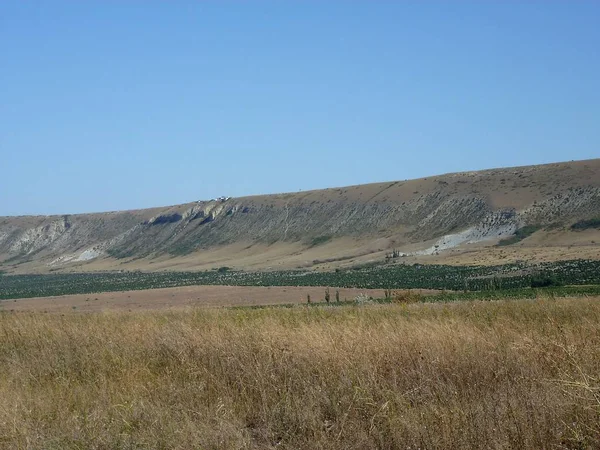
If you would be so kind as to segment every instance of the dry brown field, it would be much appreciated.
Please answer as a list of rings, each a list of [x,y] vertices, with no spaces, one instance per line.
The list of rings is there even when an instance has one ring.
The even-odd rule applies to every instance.
[[[600,449],[600,297],[441,304],[407,304],[249,309],[195,308],[143,311],[112,311],[88,314],[46,314],[38,312],[0,313],[0,448],[20,449],[390,449]]]
[[[35,311],[48,313],[118,311],[137,311],[163,309],[180,309],[188,307],[216,307],[247,306],[306,303],[309,294],[312,302],[324,302],[325,287],[289,287],[201,286],[187,286],[170,288],[69,295],[0,301],[0,309],[7,311]],[[364,289],[330,288],[331,301],[335,303],[335,293],[338,289],[341,301],[354,299],[360,295],[376,298],[384,298],[384,291],[379,289]],[[437,292],[428,290],[414,290],[422,295],[426,295]]]

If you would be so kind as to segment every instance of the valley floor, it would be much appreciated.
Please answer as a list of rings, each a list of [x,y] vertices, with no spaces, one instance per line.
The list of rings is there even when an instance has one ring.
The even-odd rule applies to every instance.
[[[97,314],[0,313],[0,448],[55,449],[83,448],[332,449],[384,449],[400,448],[479,449],[596,448],[600,447],[600,297],[581,298],[346,306],[339,307],[239,309],[192,308],[164,311],[109,312]]]
[[[307,303],[309,295],[312,302],[324,302],[325,287],[272,286],[274,287],[242,286],[217,286],[188,286],[167,288],[55,296],[0,301],[0,311],[17,311],[62,312],[137,311],[163,309],[179,309],[193,307],[252,306]],[[339,292],[340,300],[353,300],[359,295],[376,298],[382,298],[385,292],[380,289],[362,289],[340,288]],[[336,289],[330,288],[330,299],[334,302]],[[436,292],[425,290],[418,290],[424,294]]]

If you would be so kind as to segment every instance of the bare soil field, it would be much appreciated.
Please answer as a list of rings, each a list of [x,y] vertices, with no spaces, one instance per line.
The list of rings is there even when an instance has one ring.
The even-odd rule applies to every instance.
[[[313,302],[324,301],[325,287],[255,287],[221,286],[187,286],[180,287],[159,289],[58,296],[0,301],[0,310],[51,312],[96,312],[112,310],[133,311],[168,309],[179,309],[187,307],[215,307],[269,305],[299,303],[306,303],[308,294]],[[375,298],[382,298],[384,294],[383,290],[373,289],[346,289],[339,289],[340,300],[350,300],[361,294]],[[335,302],[335,288],[330,288],[331,301]],[[436,291],[418,290],[425,295]]]

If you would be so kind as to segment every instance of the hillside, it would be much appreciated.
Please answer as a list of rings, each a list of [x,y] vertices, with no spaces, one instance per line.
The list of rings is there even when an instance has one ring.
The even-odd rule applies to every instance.
[[[490,263],[523,259],[555,260],[578,257],[596,258],[600,256],[600,231],[594,219],[600,216],[600,159],[449,174],[413,180],[380,183],[294,193],[234,198],[224,198],[153,209],[80,215],[0,217],[0,270],[10,273],[58,271],[119,270],[189,270],[228,266],[242,269],[311,267],[324,269],[376,260],[381,261],[395,248],[398,262]]]

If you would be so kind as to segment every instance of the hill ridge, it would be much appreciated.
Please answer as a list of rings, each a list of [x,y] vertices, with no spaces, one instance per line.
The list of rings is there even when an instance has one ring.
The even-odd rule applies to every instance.
[[[115,212],[42,216],[0,217],[0,269],[18,272],[56,270],[102,270],[124,268],[165,269],[174,269],[181,266],[200,269],[218,265],[267,268],[273,263],[287,267],[316,265],[323,254],[326,260],[341,260],[357,255],[379,254],[391,248],[400,248],[402,256],[433,257],[456,247],[506,238],[525,225],[544,227],[567,227],[574,222],[600,215],[600,159],[451,173],[411,180],[393,181],[298,192],[215,199],[164,207]]]

